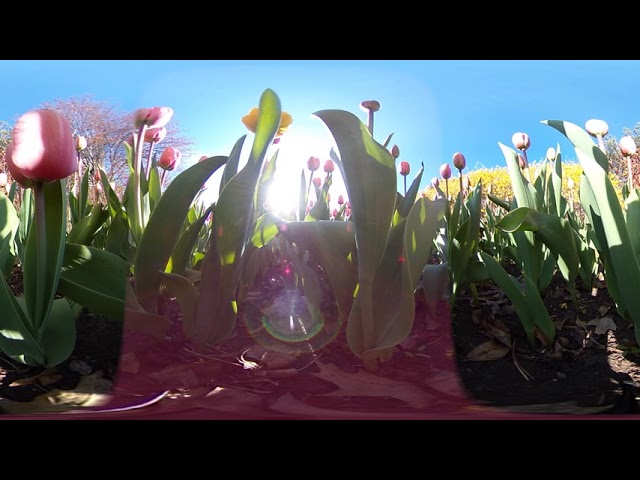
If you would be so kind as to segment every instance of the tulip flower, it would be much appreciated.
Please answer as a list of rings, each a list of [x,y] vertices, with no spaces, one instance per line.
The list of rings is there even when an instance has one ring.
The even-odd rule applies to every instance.
[[[313,172],[319,169],[320,163],[320,158],[311,156],[307,161],[307,166],[310,171]]]
[[[332,215],[334,219],[337,218],[338,214],[338,210],[334,208],[333,213],[332,211]]]
[[[137,110],[134,114],[134,124],[136,129],[140,129],[143,125],[150,129],[153,128],[160,128],[166,126],[172,117],[174,112],[172,108],[168,107],[153,107],[151,108],[142,108]]]
[[[175,148],[170,146],[165,149],[158,160],[158,164],[163,170],[160,180],[160,185],[164,185],[164,181],[167,171],[171,171],[175,169],[178,165],[181,159],[181,154],[179,150]]]
[[[398,160],[396,159],[399,158],[400,153],[399,148],[397,145],[393,145],[392,149],[391,150],[391,155],[393,156],[394,160]]]
[[[181,158],[181,152],[175,148],[170,146],[165,149],[161,155],[158,164],[162,169],[166,171],[170,171],[174,170],[179,163]]]
[[[373,137],[374,119],[374,113],[380,110],[380,103],[375,100],[370,100],[361,102],[361,107],[364,111],[368,113],[368,128],[369,132]]]
[[[623,156],[627,158],[628,178],[628,184],[629,194],[633,188],[632,163],[632,157],[637,151],[637,147],[634,138],[630,136],[625,136],[620,139],[619,144],[620,151]]]
[[[445,181],[446,194],[446,198],[448,202],[449,196],[448,185],[448,181],[452,174],[450,165],[448,164],[443,164],[440,168],[440,174]]]
[[[527,150],[530,146],[530,139],[527,133],[520,132],[515,132],[512,137],[512,142],[514,146],[517,150]]]
[[[596,119],[589,119],[585,124],[585,128],[590,135],[596,137],[601,150],[606,153],[603,137],[608,133],[609,129],[608,125],[605,121]]]
[[[12,132],[12,139],[7,149],[5,157],[9,171],[14,179],[25,188],[29,188],[35,182],[48,182],[67,178],[77,170],[77,164],[75,143],[68,120],[60,114],[52,110],[35,110],[22,115],[17,121]]]
[[[554,148],[553,147],[549,147],[546,153],[546,158],[549,162],[553,162],[555,160],[556,156],[556,152]]]
[[[201,162],[207,159],[208,158],[210,158],[206,155],[202,155],[199,160],[199,162]]]
[[[342,206],[344,203],[344,199],[343,195],[339,195],[337,202],[338,204]]]
[[[324,165],[324,172],[328,174],[333,172],[335,168],[334,162],[330,159],[326,161]]]
[[[466,166],[466,159],[462,153],[456,152],[452,158],[452,162],[455,168],[459,170],[460,192],[463,192],[462,175],[462,171]]]
[[[242,117],[242,121],[246,128],[252,132],[252,134],[256,132],[259,114],[259,110],[256,106],[250,110],[248,114]],[[292,116],[288,113],[283,111],[281,114],[281,119],[279,127],[274,138],[278,139],[285,133],[293,122]]]
[[[407,192],[406,183],[406,178],[407,176],[410,172],[410,165],[407,161],[402,161],[400,164],[400,173],[403,177],[404,183],[404,194],[406,197],[406,190]]]
[[[75,139],[75,145],[76,151],[80,152],[80,151],[84,150],[87,146],[87,141],[85,137],[81,136],[77,136]]]
[[[149,148],[145,171],[147,179],[147,181],[150,177],[150,173],[152,156],[155,145],[165,139],[168,130],[164,127],[155,127],[153,128],[148,128],[145,132],[144,137],[144,141],[151,144]]]
[[[318,177],[317,177],[313,179],[313,184],[318,188],[322,187],[321,186],[321,179]]]

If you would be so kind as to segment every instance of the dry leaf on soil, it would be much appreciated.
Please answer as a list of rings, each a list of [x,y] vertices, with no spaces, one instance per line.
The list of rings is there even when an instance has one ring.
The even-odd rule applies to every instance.
[[[428,394],[420,388],[412,384],[398,381],[375,375],[365,371],[360,371],[354,374],[346,373],[331,364],[324,364],[318,362],[321,372],[312,374],[336,385],[339,390],[321,395],[324,396],[366,396],[389,397],[401,400],[413,408],[422,409],[427,407],[437,401],[434,397]]]
[[[586,323],[586,325],[595,326],[595,335],[601,335],[605,334],[609,330],[615,331],[617,327],[611,316],[607,316],[592,320]]]
[[[466,355],[465,359],[472,361],[488,361],[497,360],[506,356],[511,349],[507,346],[494,340],[490,340],[474,348]]]

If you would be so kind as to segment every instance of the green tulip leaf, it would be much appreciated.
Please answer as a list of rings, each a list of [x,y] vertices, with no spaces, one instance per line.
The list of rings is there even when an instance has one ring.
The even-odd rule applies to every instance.
[[[96,203],[92,208],[90,214],[86,216],[73,226],[67,237],[67,242],[86,245],[90,245],[99,229],[104,225],[109,217],[109,214],[107,210],[102,208],[102,204]]]
[[[125,300],[125,283],[128,276],[129,264],[121,258],[107,251],[84,245],[66,243],[60,278],[59,289],[60,294],[82,305],[93,312],[117,320],[122,320]]]
[[[145,229],[136,252],[134,263],[135,287],[137,295],[144,301],[149,300],[155,296],[160,284],[159,272],[164,270],[178,240],[183,223],[194,198],[206,180],[221,166],[226,162],[227,157],[212,157],[195,164],[175,177],[161,197],[159,202]]]

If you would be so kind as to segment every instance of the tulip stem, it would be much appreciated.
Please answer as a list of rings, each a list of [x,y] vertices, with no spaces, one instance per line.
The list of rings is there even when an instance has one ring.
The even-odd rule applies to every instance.
[[[630,156],[627,156],[628,179],[628,185],[629,195],[630,195],[633,189],[633,182],[632,159],[632,155],[628,155]]]
[[[140,128],[138,134],[138,138],[134,138],[135,149],[134,154],[134,186],[133,193],[135,214],[134,227],[134,236],[136,243],[140,242],[142,234],[144,222],[143,215],[141,189],[141,176],[140,176],[142,165],[142,150],[141,145],[143,145],[145,131],[147,127],[144,123]]]
[[[406,198],[407,188],[407,181],[406,176],[403,177],[404,181],[404,195]]]
[[[35,205],[35,223],[36,245],[36,272],[37,276],[36,287],[36,298],[33,322],[36,329],[40,327],[44,321],[44,314],[46,309],[44,303],[44,299],[46,284],[46,261],[47,257],[46,238],[46,217],[44,191],[44,184],[41,182],[35,182],[33,186],[33,190]]]
[[[150,176],[151,162],[153,149],[155,142],[151,142],[150,145],[146,164],[145,173],[145,175],[148,182],[150,178]]]
[[[374,119],[374,112],[373,110],[369,110],[368,115],[368,128],[369,132],[373,137]]]
[[[82,205],[82,161],[80,151],[78,151],[77,154],[78,169],[77,174],[77,180],[76,185],[78,186],[77,207],[77,221],[81,221],[83,212]]]

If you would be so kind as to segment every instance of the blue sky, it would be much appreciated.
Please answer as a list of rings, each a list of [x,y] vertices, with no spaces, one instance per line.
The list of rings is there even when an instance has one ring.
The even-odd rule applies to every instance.
[[[590,117],[607,120],[612,135],[620,139],[624,127],[632,128],[640,119],[640,81],[640,61],[538,60],[388,60],[326,60],[212,60],[36,61],[2,60],[0,64],[0,119],[13,123],[18,116],[46,101],[90,94],[97,99],[112,102],[124,111],[153,106],[172,106],[184,133],[196,140],[197,152],[191,162],[203,155],[227,155],[238,138],[247,132],[240,120],[258,101],[265,88],[272,88],[280,97],[283,109],[293,115],[294,123],[282,144],[279,159],[279,191],[294,182],[291,192],[296,192],[300,173],[310,155],[328,159],[329,133],[313,112],[323,109],[344,109],[366,119],[359,107],[360,101],[374,99],[382,104],[376,118],[374,137],[381,143],[390,132],[401,153],[400,159],[412,164],[411,179],[423,161],[426,168],[421,186],[426,187],[442,163],[449,162],[455,152],[462,152],[471,168],[482,166],[491,167],[505,165],[497,142],[511,146],[511,135],[520,130],[531,136],[530,161],[543,158],[548,148],[560,143],[565,159],[575,158],[570,145],[553,129],[539,123],[545,119],[567,120],[582,126]],[[339,195],[337,183],[331,190]]]

